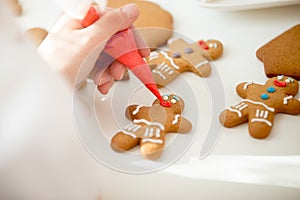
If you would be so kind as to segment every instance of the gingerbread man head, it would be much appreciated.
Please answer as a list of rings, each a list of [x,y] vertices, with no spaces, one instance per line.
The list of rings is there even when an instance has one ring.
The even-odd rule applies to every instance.
[[[287,76],[281,75],[276,76],[278,77],[274,77],[268,80],[266,84],[267,88],[276,87],[277,91],[289,95],[295,96],[298,92],[299,87],[299,83],[293,78]]]
[[[166,107],[166,109],[172,110],[173,113],[177,114],[181,114],[182,110],[183,112],[184,106],[184,102],[182,98],[176,95],[172,94],[165,94],[167,95],[163,95],[162,97],[164,101],[170,102],[171,106],[170,107]],[[152,105],[160,104],[159,100],[156,99],[153,103]]]

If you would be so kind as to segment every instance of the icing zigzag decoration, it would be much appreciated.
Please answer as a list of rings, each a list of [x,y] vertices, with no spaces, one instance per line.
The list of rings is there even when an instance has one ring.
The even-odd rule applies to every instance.
[[[155,100],[151,106],[135,105],[131,105],[127,107],[126,112],[126,117],[133,122],[126,126],[115,135],[113,137],[111,141],[111,145],[114,150],[121,151],[127,151],[140,144],[140,151],[142,156],[148,159],[154,159],[158,158],[161,154],[164,147],[165,141],[165,134],[170,133],[186,133],[190,131],[193,126],[189,120],[182,116],[182,112],[184,108],[184,101],[179,97],[173,94],[169,95],[163,95],[163,100],[171,103],[171,107],[165,107],[161,106],[158,100]]]
[[[157,50],[159,51],[152,51],[150,55],[146,60],[152,69],[152,73],[158,87],[162,87],[166,85],[177,77],[182,73],[186,71],[192,72],[201,77],[207,77],[211,72],[210,60],[214,60],[221,56],[223,51],[223,47],[222,43],[216,40],[211,40],[203,41],[203,40],[190,44],[182,39],[171,39],[168,43],[169,51]]]

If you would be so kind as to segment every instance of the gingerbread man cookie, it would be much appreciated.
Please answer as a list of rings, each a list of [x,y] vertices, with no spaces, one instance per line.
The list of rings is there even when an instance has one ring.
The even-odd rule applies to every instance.
[[[246,82],[238,84],[236,88],[238,95],[244,99],[238,104],[222,112],[219,117],[221,124],[228,128],[234,127],[248,121],[248,129],[251,136],[259,139],[266,138],[270,134],[275,116],[276,113],[283,113],[295,115],[300,114],[300,101],[293,97],[298,93],[299,85],[295,79],[281,75],[270,79],[263,85],[258,84],[251,82]]]
[[[121,151],[126,151],[140,144],[140,151],[142,156],[148,159],[154,159],[158,158],[161,154],[165,143],[165,134],[170,133],[186,133],[190,131],[192,127],[192,125],[190,121],[182,116],[182,112],[184,108],[184,101],[179,97],[173,94],[168,95],[163,95],[163,99],[171,103],[171,107],[162,107],[157,99],[153,102],[152,106],[132,105],[128,106],[126,110],[126,117],[133,122],[126,126],[115,135],[113,137],[111,141],[111,145],[114,150]]]
[[[168,43],[169,51],[167,52],[162,50],[160,51],[152,51],[150,55],[146,60],[152,69],[152,73],[156,83],[157,83],[158,87],[162,87],[166,85],[172,81],[182,73],[186,71],[190,71],[201,77],[207,77],[211,72],[210,60],[214,60],[221,56],[223,51],[223,47],[222,43],[216,40],[211,40],[203,41],[203,40],[190,44],[182,39],[171,39]]]

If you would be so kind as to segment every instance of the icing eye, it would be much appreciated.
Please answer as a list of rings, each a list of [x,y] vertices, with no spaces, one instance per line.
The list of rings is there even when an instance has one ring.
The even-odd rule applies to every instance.
[[[173,100],[174,99],[177,101],[179,101],[179,97],[175,96],[173,96]]]
[[[186,54],[190,54],[194,52],[194,50],[193,49],[188,47],[189,48],[185,48],[184,51]]]
[[[172,54],[172,56],[173,58],[177,58],[181,57],[181,54],[178,52],[176,52]]]
[[[277,78],[279,80],[283,80],[284,76],[285,75],[278,75]]]
[[[288,78],[284,81],[287,83],[293,82],[295,81],[291,78]]]
[[[172,99],[171,102],[172,103],[174,104],[178,102],[177,101],[176,99]]]
[[[218,44],[216,43],[214,43],[213,46],[214,48],[218,48]]]
[[[165,101],[169,99],[168,95],[163,95],[163,100],[165,100]]]

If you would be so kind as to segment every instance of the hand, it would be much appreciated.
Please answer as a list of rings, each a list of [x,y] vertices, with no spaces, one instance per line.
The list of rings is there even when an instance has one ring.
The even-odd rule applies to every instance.
[[[53,69],[61,73],[68,81],[72,86],[76,86],[86,79],[91,72],[93,70],[92,76],[100,92],[104,93],[108,92],[114,80],[121,78],[126,69],[123,65],[115,61],[110,64],[105,70],[103,68],[94,70],[93,71],[96,61],[101,64],[102,57],[105,53],[102,53],[106,43],[114,34],[131,26],[132,24],[137,18],[139,14],[139,10],[135,4],[128,4],[118,9],[109,9],[93,24],[86,28],[83,28],[79,20],[73,19],[63,14],[51,29],[48,35],[39,47],[38,52]],[[146,46],[139,36],[136,37],[138,46],[144,48]],[[149,53],[149,49],[144,49],[139,52],[146,57]]]

